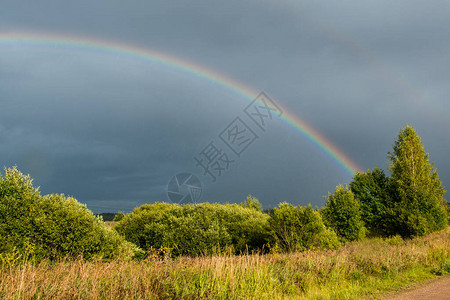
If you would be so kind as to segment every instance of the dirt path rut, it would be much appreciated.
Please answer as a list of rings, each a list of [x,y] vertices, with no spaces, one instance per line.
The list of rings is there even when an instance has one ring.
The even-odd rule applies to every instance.
[[[394,294],[389,295],[384,299],[395,300],[450,300],[450,276],[446,276],[433,279],[420,285],[416,287],[413,287],[409,290],[401,292]]]

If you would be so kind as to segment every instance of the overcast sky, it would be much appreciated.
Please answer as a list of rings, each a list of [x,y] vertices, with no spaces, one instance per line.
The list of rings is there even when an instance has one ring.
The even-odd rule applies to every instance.
[[[326,195],[339,184],[348,184],[352,177],[339,165],[281,119],[273,118],[263,132],[245,114],[244,109],[251,101],[219,85],[191,74],[140,59],[134,56],[66,46],[1,43],[2,36],[11,33],[35,33],[82,37],[150,49],[205,67],[257,91],[263,91],[281,106],[320,132],[364,170],[378,166],[387,170],[387,156],[400,128],[407,124],[415,127],[438,170],[445,187],[450,188],[450,118],[449,94],[450,90],[450,2],[446,1],[162,1],[46,1],[0,1],[0,166],[17,166],[23,173],[29,173],[43,194],[62,193],[75,197],[95,212],[130,211],[141,204],[168,200],[168,183],[174,175],[185,172],[196,175],[203,187],[200,201],[240,203],[249,194],[256,196],[265,207],[272,207],[283,201],[305,205],[322,206]],[[211,141],[231,162],[214,182],[195,161]],[[250,128],[256,138],[246,145],[244,137],[241,146],[249,145],[237,156],[221,139],[221,133],[233,129],[235,117]]]

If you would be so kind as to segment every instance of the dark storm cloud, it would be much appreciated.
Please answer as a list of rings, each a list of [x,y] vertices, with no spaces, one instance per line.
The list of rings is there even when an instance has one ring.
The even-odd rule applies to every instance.
[[[424,3],[420,1],[370,2],[229,1],[213,3],[206,1],[134,1],[125,3],[118,1],[79,1],[64,3],[59,1],[19,2],[0,0],[0,33],[17,31],[46,32],[83,36],[149,47],[200,64],[254,88],[265,91],[285,107],[320,131],[364,169],[387,166],[386,154],[390,149],[399,129],[407,123],[416,127],[437,166],[445,186],[450,186],[450,164],[446,158],[450,145],[447,97],[449,73],[448,49],[450,40],[445,32],[449,26],[447,2]],[[25,172],[30,172],[45,193],[62,192],[76,197],[96,211],[129,210],[141,203],[166,200],[165,191],[168,180],[178,172],[195,172],[204,184],[204,201],[241,202],[248,193],[254,193],[266,207],[282,201],[304,204],[322,205],[324,196],[338,184],[348,182],[351,178],[340,167],[298,133],[279,120],[273,123],[266,133],[258,132],[259,138],[215,184],[195,165],[193,157],[222,131],[233,118],[240,115],[248,100],[202,79],[130,57],[122,57],[82,49],[4,46],[0,47],[0,119],[1,165],[17,165]]]

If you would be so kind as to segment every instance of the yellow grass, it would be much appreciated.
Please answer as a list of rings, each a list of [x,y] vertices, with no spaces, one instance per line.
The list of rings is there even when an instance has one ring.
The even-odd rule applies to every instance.
[[[86,262],[81,260],[68,262],[34,264],[30,262],[14,265],[3,264],[0,268],[0,299],[151,299],[295,299],[345,299],[378,298],[384,292],[403,287],[407,284],[450,272],[450,227],[443,231],[425,237],[403,242],[399,237],[387,240],[373,239],[347,245],[337,250],[286,254],[198,257],[194,258],[183,257],[175,259],[140,261]]]
[[[114,221],[106,221],[104,222],[107,228],[111,229],[115,228],[113,227],[118,223]]]

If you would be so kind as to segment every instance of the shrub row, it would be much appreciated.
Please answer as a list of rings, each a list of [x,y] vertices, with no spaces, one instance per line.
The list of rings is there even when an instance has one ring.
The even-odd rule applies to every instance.
[[[217,253],[231,250],[236,253],[251,251],[298,251],[310,249],[328,249],[338,247],[339,243],[335,233],[326,228],[319,213],[310,207],[294,206],[283,202],[271,215],[264,213],[259,209],[248,205],[256,202],[254,201],[247,201],[247,205],[229,204],[214,204],[206,203],[195,205],[183,205],[163,203],[147,204],[135,209],[132,213],[125,215],[114,228],[129,241],[148,251],[163,249],[170,250],[172,255],[193,255]]]

